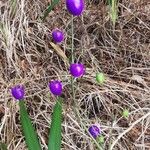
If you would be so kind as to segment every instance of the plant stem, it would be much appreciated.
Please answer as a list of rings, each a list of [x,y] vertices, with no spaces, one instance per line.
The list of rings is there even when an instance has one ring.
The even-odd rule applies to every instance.
[[[72,41],[71,54],[71,62],[74,63],[74,26],[73,19],[74,19],[72,14],[71,24],[71,28],[72,36]]]
[[[92,137],[94,142],[99,150],[102,150],[102,148],[97,142],[90,134],[88,130],[82,121],[82,119],[81,119],[77,103],[76,102],[75,94],[74,83],[74,77],[71,76],[71,85],[72,95],[74,112],[78,120],[86,132]],[[74,63],[74,26],[73,21],[73,17],[72,15],[71,26],[72,36],[72,40],[71,55],[71,63]]]
[[[74,109],[74,111],[78,119],[80,120],[80,117],[78,113],[77,112],[77,106],[75,98],[75,94],[74,83],[74,77],[71,76],[71,86],[72,94]],[[72,14],[71,23],[71,32],[72,36],[71,34],[72,39],[71,48],[71,63],[74,63],[74,26],[73,19],[74,19]]]

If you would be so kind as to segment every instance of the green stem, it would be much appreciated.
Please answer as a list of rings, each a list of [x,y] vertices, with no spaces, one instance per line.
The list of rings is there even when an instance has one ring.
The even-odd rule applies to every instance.
[[[88,130],[82,121],[82,119],[81,119],[77,103],[76,102],[75,94],[74,83],[74,79],[71,75],[71,86],[72,94],[73,104],[74,108],[73,106],[75,114],[78,120],[86,132],[89,133],[89,134],[93,139],[94,142],[99,150],[102,150],[102,148],[93,137],[92,137],[88,131]],[[71,55],[71,62],[74,63],[74,28],[73,19],[73,15],[72,17],[71,24],[72,30],[71,28],[72,32],[72,40]]]
[[[110,141],[108,147],[109,150],[111,150],[111,146],[113,141],[111,138],[113,129],[113,124],[115,120],[115,115],[113,113],[111,117],[112,117],[111,127],[109,137],[110,137]]]
[[[74,111],[79,120],[80,120],[80,117],[77,111],[77,106],[75,98],[75,94],[74,83],[74,77],[71,76],[71,83],[72,97],[73,99]],[[72,43],[70,44],[72,44],[71,49],[71,63],[74,63],[74,26],[73,19],[74,19],[72,14],[71,25],[71,30],[72,36],[71,34],[72,39]]]
[[[71,54],[71,62],[74,63],[74,29],[73,18],[73,14],[72,16],[71,23],[71,27],[72,37],[72,41]]]

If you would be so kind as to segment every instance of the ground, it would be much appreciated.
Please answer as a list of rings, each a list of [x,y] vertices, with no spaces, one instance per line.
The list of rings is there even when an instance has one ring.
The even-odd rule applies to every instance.
[[[60,79],[63,83],[64,88],[63,93],[64,100],[63,107],[62,142],[62,150],[96,150],[96,146],[91,138],[84,129],[83,125],[88,128],[91,124],[98,124],[101,128],[104,139],[103,150],[111,149],[116,150],[150,150],[150,39],[150,3],[146,0],[137,0],[119,1],[118,18],[115,27],[113,27],[110,17],[108,5],[104,1],[98,0],[86,0],[86,6],[83,15],[79,17],[74,17],[74,42],[75,60],[84,64],[86,68],[86,74],[81,78],[77,79],[76,86],[76,100],[77,108],[80,113],[80,120],[75,113],[71,94],[70,77],[68,70],[68,66],[71,55],[71,16],[66,9],[64,2],[60,2],[50,13],[43,23],[40,19],[45,9],[51,2],[51,0],[17,0],[17,4],[12,0],[0,0],[0,119],[1,123],[0,130],[0,141],[4,143],[8,146],[8,150],[27,150],[26,145],[20,127],[18,103],[11,97],[10,88],[17,84],[23,84],[26,89],[26,94],[25,99],[28,111],[36,128],[43,150],[47,149],[49,125],[54,104],[56,100],[54,96],[50,94],[48,87],[48,82],[53,79]],[[54,28],[58,28],[63,30],[65,34],[65,39],[62,43],[57,45],[53,43],[51,33]],[[97,72],[103,72],[106,78],[105,84],[101,85],[96,82],[95,76]],[[129,110],[129,118],[122,117],[122,111],[125,109]]]

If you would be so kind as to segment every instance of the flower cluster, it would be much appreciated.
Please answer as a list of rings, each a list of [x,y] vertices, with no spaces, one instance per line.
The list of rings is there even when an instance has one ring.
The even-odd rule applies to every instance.
[[[74,15],[72,16],[77,16],[81,15],[84,9],[84,1],[82,0],[66,0],[66,6],[70,14]],[[72,65],[71,63],[69,70],[71,75],[76,78],[83,76],[85,73],[85,68],[83,64],[79,63],[73,63]],[[61,81],[57,80],[51,80],[49,84],[49,88],[52,94],[56,96],[60,96],[62,93],[63,87]],[[23,86],[19,85],[17,85],[11,89],[11,92],[14,98],[18,100],[19,100],[23,99],[24,95],[24,90]],[[63,41],[64,39],[64,32],[59,29],[54,29],[52,32],[52,38],[55,43],[59,43]]]
[[[85,68],[83,64],[77,63],[72,64],[70,65],[70,69],[68,70],[70,70],[70,74],[74,77],[77,78],[82,76],[82,74],[83,76],[85,72]],[[63,90],[61,81],[56,80],[52,80],[49,84],[49,86],[51,93],[57,96],[60,96],[62,93],[62,88]]]
[[[82,0],[66,0],[66,8],[68,9],[69,13],[73,15],[73,16],[77,16],[81,15],[84,9],[84,1]],[[71,76],[75,78],[77,78],[82,77],[85,73],[85,68],[83,64],[81,63],[72,63],[68,69]],[[48,85],[50,90],[53,95],[57,96],[61,96],[63,90],[63,86],[61,81],[57,80],[51,80]],[[22,85],[18,85],[12,88],[11,89],[11,93],[13,97],[17,100],[21,100],[24,98],[25,92],[24,88]],[[62,31],[59,29],[54,29],[52,32],[52,37],[54,42],[57,43],[61,43],[64,39],[65,37],[63,31]],[[93,125],[89,127],[89,130],[88,130],[92,137],[96,139],[100,134],[101,132],[100,128],[95,125]],[[103,83],[105,79],[103,74],[101,73],[97,73],[96,76],[96,80],[97,82],[102,84]]]

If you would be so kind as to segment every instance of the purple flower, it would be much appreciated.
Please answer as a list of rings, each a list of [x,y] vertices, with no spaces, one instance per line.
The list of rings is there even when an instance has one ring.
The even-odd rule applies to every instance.
[[[57,96],[60,96],[62,93],[62,86],[61,82],[57,80],[54,80],[50,82],[49,85],[49,86],[51,93]]]
[[[85,69],[83,64],[75,63],[73,64],[71,64],[70,67],[70,74],[75,77],[79,77],[83,75],[85,73]]]
[[[64,37],[64,36],[63,32],[57,29],[56,29],[52,31],[52,37],[54,41],[54,42],[59,43],[63,41]]]
[[[91,125],[93,126],[90,126],[88,130],[93,137],[94,138],[96,138],[100,135],[101,131],[99,127],[95,125]]]
[[[77,16],[81,15],[82,12],[84,8],[84,0],[66,0],[66,6],[68,10],[72,15]]]
[[[11,93],[14,98],[18,100],[20,100],[24,98],[24,93],[25,95],[24,88],[24,87],[20,85],[16,85],[15,87],[11,88]]]

